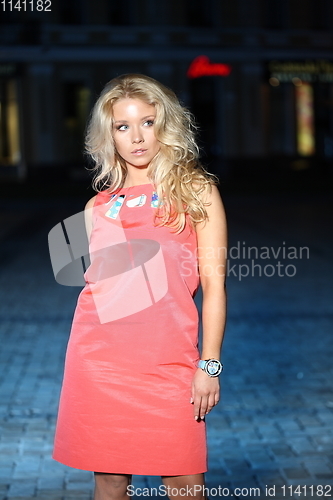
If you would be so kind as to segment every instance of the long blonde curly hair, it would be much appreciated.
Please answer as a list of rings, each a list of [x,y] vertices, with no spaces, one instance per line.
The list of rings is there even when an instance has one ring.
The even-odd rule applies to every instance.
[[[127,173],[126,163],[116,150],[112,133],[113,127],[113,105],[122,98],[136,98],[156,107],[156,116],[153,127],[156,139],[160,142],[160,150],[148,165],[147,176],[154,186],[157,193],[159,202],[154,217],[160,219],[156,226],[168,226],[178,233],[185,228],[187,213],[192,226],[207,219],[208,215],[200,195],[211,191],[211,186],[219,183],[218,177],[206,171],[199,161],[199,149],[196,143],[195,135],[198,128],[191,112],[181,104],[173,91],[154,79],[143,74],[126,74],[117,77],[106,84],[93,108],[87,129],[85,144],[85,150],[95,162],[93,169],[94,174],[93,187],[97,192],[107,189],[110,193],[123,186]]]

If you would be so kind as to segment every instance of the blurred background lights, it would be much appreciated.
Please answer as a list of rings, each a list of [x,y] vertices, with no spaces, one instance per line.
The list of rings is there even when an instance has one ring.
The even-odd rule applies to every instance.
[[[302,85],[303,83],[301,79],[297,77],[293,77],[295,78],[292,78],[292,83],[296,86],[298,87]]]
[[[300,156],[312,156],[315,152],[315,140],[314,107],[313,87],[309,83],[305,83],[295,87],[296,110],[297,130],[297,149]]]
[[[279,82],[278,78],[274,77],[270,77],[272,78],[269,78],[269,81],[270,85],[275,87],[280,85],[280,80]]]

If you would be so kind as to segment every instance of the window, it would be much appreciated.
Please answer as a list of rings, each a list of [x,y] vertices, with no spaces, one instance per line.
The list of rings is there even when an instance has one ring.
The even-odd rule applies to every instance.
[[[14,78],[0,79],[0,163],[3,165],[15,165],[19,163],[21,158],[20,148],[19,125],[18,99],[17,96],[17,83]]]

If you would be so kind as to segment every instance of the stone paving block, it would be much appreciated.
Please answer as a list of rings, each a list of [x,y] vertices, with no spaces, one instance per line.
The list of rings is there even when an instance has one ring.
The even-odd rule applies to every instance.
[[[80,492],[80,494],[88,494],[91,490],[93,486],[93,482],[68,482],[66,485],[65,490],[66,488],[66,494],[68,494],[68,491],[73,490],[77,492]]]
[[[3,500],[7,500],[7,498],[10,498],[10,500],[31,500],[31,496],[20,495],[18,496],[12,496],[4,497]]]
[[[57,476],[56,475],[39,477],[38,480],[37,486],[39,491],[42,490],[47,490],[45,491],[54,490],[62,490],[64,487],[64,478],[62,474]]]
[[[63,500],[63,496],[56,496],[47,494],[45,495],[38,494],[37,499],[40,500]]]
[[[66,493],[65,489],[61,488],[38,488],[36,494],[36,496],[39,500],[40,497],[44,497],[48,498],[49,497],[54,498],[52,497],[58,498],[62,498]]]
[[[94,477],[94,476],[93,472],[81,470],[76,470],[70,469],[67,474],[67,482],[89,482],[93,481]]]
[[[248,462],[245,458],[244,456],[243,460],[239,454],[238,459],[225,458],[225,462],[228,468],[232,469],[233,470],[239,470],[237,469],[243,470],[245,471],[250,469],[250,466]]]
[[[220,485],[223,485],[230,481],[230,475],[228,475],[226,471],[210,471],[205,474],[205,484],[208,486],[212,486],[216,487]]]
[[[257,473],[258,470],[260,470],[264,469],[267,473],[270,471],[274,472],[275,471],[279,470],[279,465],[273,462],[274,463],[261,462],[257,462],[259,463],[251,464],[251,467],[254,473]]]
[[[147,487],[147,478],[146,476],[138,475],[133,475],[132,478],[132,485],[133,485],[140,488]]]
[[[7,494],[9,485],[5,484],[0,484],[0,499],[8,497],[7,496]]]
[[[270,444],[270,449],[271,451],[275,457],[284,458],[292,458],[296,455],[295,454],[289,444],[279,443],[278,445],[274,444]]]
[[[16,455],[19,451],[19,443],[15,442],[11,443],[12,442],[8,441],[5,443],[0,443],[0,454],[3,455],[7,456],[10,455]]]
[[[245,451],[245,454],[248,459],[250,462],[267,461],[271,461],[270,455],[266,451],[263,446],[261,450],[259,446],[254,447],[251,449],[249,445]]]
[[[322,433],[311,436],[312,439],[314,443],[318,446],[324,446],[328,445],[332,451],[333,447],[333,436],[326,432],[327,433]]]
[[[331,427],[321,426],[319,427],[308,427],[306,430],[307,435],[311,436],[311,439],[313,439],[317,437],[318,436],[331,436],[331,442],[333,442],[333,436],[331,433]]]
[[[1,435],[0,433],[0,443],[3,444],[8,443],[13,446],[15,444],[19,445],[21,441],[21,436],[13,434],[7,435]]]
[[[89,494],[83,493],[79,491],[76,491],[72,492],[66,492],[66,493],[62,498],[62,500],[73,500],[77,499],[82,500],[91,500],[92,496],[93,495]]]
[[[275,420],[270,419],[270,421],[268,422],[256,422],[256,428],[258,429],[259,433],[264,435],[267,433],[278,433],[279,437],[283,436],[282,435],[281,431],[276,424]]]
[[[154,487],[158,488],[162,483],[160,476],[146,476],[147,483],[149,487]]]
[[[45,457],[45,455],[42,460],[41,469],[42,473],[46,472],[50,473],[54,473],[56,474],[61,472],[66,473],[67,473],[72,470],[67,466],[61,463],[56,461],[49,456]]]
[[[12,497],[33,497],[36,489],[36,480],[32,480],[26,479],[23,480],[19,479],[13,479],[13,480],[10,485],[8,492],[8,498],[12,499]]]
[[[318,418],[319,420],[327,425],[329,425],[333,426],[333,414],[331,410],[323,410],[321,409],[317,411]],[[333,401],[331,402],[333,403]],[[333,404],[332,405],[333,408]]]
[[[304,465],[309,472],[314,475],[315,474],[321,473],[326,474],[333,474],[333,467],[329,465],[325,459],[320,457],[317,457],[317,459],[313,459],[303,458],[303,461]]]
[[[34,421],[27,422],[27,428],[26,428],[29,433],[33,431],[40,431],[40,435],[43,435],[44,432],[49,430],[49,424],[46,419],[42,419],[44,420],[40,420],[37,422],[36,420]],[[32,412],[36,412],[36,409],[32,409]],[[38,436],[38,432],[36,432],[35,435]]]
[[[308,471],[303,468],[299,467],[300,468],[293,467],[289,467],[291,468],[283,468],[283,471],[285,475],[288,480],[301,479],[308,478],[310,475]]]
[[[3,422],[1,426],[1,434],[7,436],[13,435],[16,436],[19,434],[24,432],[24,427],[22,424],[13,422]]]
[[[286,481],[282,476],[279,471],[270,474],[265,470],[262,471],[255,474],[258,484],[260,484],[262,489],[270,488],[275,486],[276,489],[278,489],[286,483]]]
[[[292,468],[294,467],[298,468],[302,468],[303,460],[302,456],[297,456],[295,457],[288,457],[280,458],[276,457],[275,459],[275,463],[280,467]]]
[[[315,416],[309,415],[301,415],[303,416],[298,416],[297,419],[301,424],[304,427],[316,426],[322,425],[320,421]]]
[[[24,477],[28,477],[32,475],[37,475],[40,468],[41,460],[40,456],[36,456],[36,457],[29,455],[30,456],[24,459],[20,458],[21,459],[16,460],[15,469],[14,467],[13,477],[16,478]]]
[[[308,436],[301,436],[299,437],[289,437],[288,441],[292,449],[298,454],[303,454],[309,452],[317,450],[311,441]]]
[[[281,429],[284,433],[292,431],[302,432],[302,429],[299,423],[293,418],[289,418],[287,419],[279,419],[277,423],[277,427]]]

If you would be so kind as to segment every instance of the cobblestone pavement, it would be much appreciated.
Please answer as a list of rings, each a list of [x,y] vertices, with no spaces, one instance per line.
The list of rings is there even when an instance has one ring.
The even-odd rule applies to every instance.
[[[229,312],[223,354],[222,398],[220,403],[207,418],[209,453],[209,469],[206,480],[210,498],[227,496],[228,491],[241,498],[256,497],[280,499],[284,498],[333,497],[333,399],[332,374],[333,278],[331,205],[326,197],[290,196],[229,196],[224,197],[229,221],[231,256],[228,281]],[[60,220],[81,210],[83,203],[58,203],[52,206],[50,201],[23,202],[12,200],[1,204],[0,316],[1,320],[0,408],[1,414],[0,449],[0,500],[19,500],[30,499],[49,500],[92,499],[93,473],[68,468],[51,459],[52,445],[65,350],[76,299],[80,289],[60,286],[54,281],[48,255],[47,232]],[[250,246],[270,247],[271,259],[237,256],[237,249],[248,251]],[[161,483],[158,477],[134,476],[133,483],[136,488],[158,488]],[[299,257],[300,247],[309,247],[309,259],[306,250],[301,258],[283,258],[283,249],[294,246]],[[200,293],[196,302],[200,309]],[[136,490],[144,494],[149,490]]]

